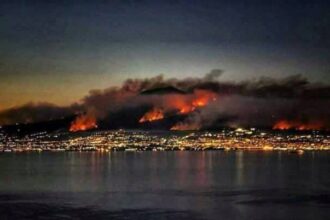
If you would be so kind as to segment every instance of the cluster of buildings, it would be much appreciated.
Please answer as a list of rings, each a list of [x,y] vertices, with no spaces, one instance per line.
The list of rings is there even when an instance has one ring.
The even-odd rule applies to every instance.
[[[46,151],[149,151],[161,151],[192,150],[198,151],[207,150],[272,150],[295,151],[302,152],[306,150],[330,150],[330,134],[321,133],[316,131],[312,131],[308,133],[292,133],[284,132],[264,131],[252,128],[248,129],[239,128],[235,130],[229,129],[213,132],[206,132],[153,131],[135,131],[123,130],[111,131],[71,132],[53,133],[41,132],[20,137],[8,135],[0,131],[0,152]]]

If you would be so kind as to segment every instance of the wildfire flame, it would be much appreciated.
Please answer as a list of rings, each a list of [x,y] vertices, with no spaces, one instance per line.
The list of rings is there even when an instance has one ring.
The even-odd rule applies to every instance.
[[[97,128],[96,119],[93,115],[89,114],[85,114],[83,115],[79,115],[71,124],[69,130],[72,132],[83,131],[95,128]]]
[[[205,90],[196,90],[195,93],[195,98],[192,103],[193,106],[196,107],[201,107],[205,106],[211,102],[212,101],[216,101],[217,97],[215,93]]]
[[[195,90],[194,93],[192,100],[185,101],[181,102],[176,101],[177,106],[179,110],[179,114],[186,114],[196,110],[198,108],[203,107],[207,105],[212,101],[216,101],[216,97],[217,98],[215,93],[205,90]]]
[[[323,129],[324,126],[322,122],[318,121],[311,121],[304,123],[299,121],[291,120],[281,120],[277,122],[276,122],[273,127],[274,130],[285,130],[294,129],[303,131],[304,130],[319,130]]]
[[[211,102],[217,100],[217,95],[211,91],[205,90],[195,90],[193,94],[181,95],[167,95],[162,97],[161,102],[150,111],[144,114],[144,116],[138,121],[141,123],[154,121],[163,119],[165,117],[165,113],[169,113],[174,112],[180,115],[184,114],[188,114],[194,111],[199,108],[201,108],[207,105]],[[196,130],[196,126],[184,125],[179,125],[175,126],[170,130]]]
[[[154,121],[163,119],[164,117],[164,113],[162,109],[158,108],[153,108],[152,110],[144,114],[144,116],[138,121],[141,123]]]

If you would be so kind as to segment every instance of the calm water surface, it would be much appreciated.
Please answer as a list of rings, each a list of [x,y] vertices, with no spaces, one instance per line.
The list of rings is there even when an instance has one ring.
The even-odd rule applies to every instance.
[[[33,153],[0,153],[0,219],[163,219],[301,219],[329,219],[330,213],[330,152],[308,152],[302,155],[292,154],[285,152],[249,152],[245,151],[227,152],[126,152],[104,153],[93,152]]]

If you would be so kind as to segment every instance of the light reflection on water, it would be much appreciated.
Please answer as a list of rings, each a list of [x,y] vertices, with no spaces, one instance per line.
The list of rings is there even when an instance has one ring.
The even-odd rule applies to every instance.
[[[74,207],[84,208],[89,207],[110,212],[108,215],[119,210],[138,210],[142,212],[142,219],[152,219],[153,215],[160,217],[165,213],[171,217],[180,212],[176,219],[228,219],[280,219],[293,217],[299,219],[326,219],[329,213],[329,152],[308,152],[300,156],[283,152],[251,152],[243,151],[223,152],[217,151],[195,152],[179,151],[177,152],[113,152],[109,153],[89,152],[35,153],[0,154],[0,203],[8,205],[1,195],[23,196],[24,200],[59,206],[64,205],[70,210]],[[150,210],[159,210],[154,213]]]

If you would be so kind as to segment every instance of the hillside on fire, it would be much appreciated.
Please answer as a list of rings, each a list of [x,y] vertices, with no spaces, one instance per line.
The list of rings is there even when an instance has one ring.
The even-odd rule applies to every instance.
[[[69,106],[58,106],[48,103],[29,103],[23,106],[7,109],[0,112],[0,125],[11,130],[16,126],[20,126],[21,131],[30,126],[42,127],[42,123],[53,121],[52,130],[67,130],[73,132],[95,129],[152,129],[175,130],[197,130],[221,128],[250,127],[270,128],[276,130],[330,130],[330,113],[328,109],[330,105],[330,85],[310,81],[301,75],[293,75],[289,77],[275,79],[267,77],[241,82],[229,82],[221,80],[222,70],[215,69],[199,78],[192,78],[178,79],[174,78],[166,79],[161,75],[152,78],[140,79],[128,79],[119,87],[112,87],[102,90],[91,90],[87,96]]]

